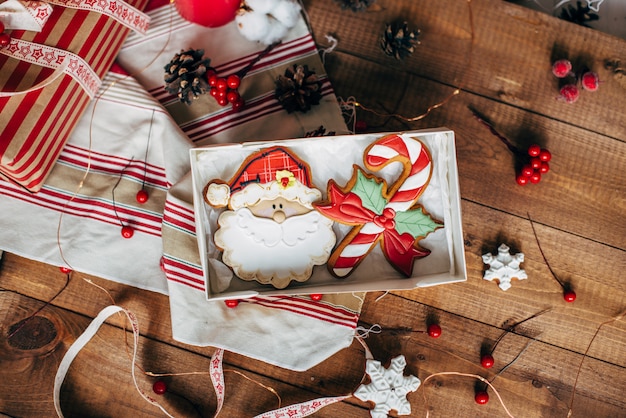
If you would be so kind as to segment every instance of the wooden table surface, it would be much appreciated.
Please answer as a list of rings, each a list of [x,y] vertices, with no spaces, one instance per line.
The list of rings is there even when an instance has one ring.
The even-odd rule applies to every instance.
[[[377,0],[375,10],[359,13],[341,9],[334,0],[308,0],[304,2],[319,48],[328,47],[327,34],[338,40],[337,48],[326,56],[326,69],[339,97],[353,97],[366,108],[411,118],[449,97],[457,87],[462,91],[415,123],[358,109],[357,116],[371,133],[446,126],[456,133],[468,282],[409,291],[367,294],[360,319],[362,327],[378,324],[384,331],[366,338],[374,357],[384,363],[402,353],[408,358],[407,371],[423,380],[439,371],[478,374],[490,380],[521,353],[493,382],[510,412],[517,417],[566,417],[573,394],[573,417],[626,417],[626,319],[613,320],[626,309],[626,281],[621,275],[626,268],[626,75],[604,67],[607,60],[619,60],[626,67],[626,41],[498,0]],[[64,352],[103,307],[112,303],[106,293],[81,279],[86,276],[76,273],[62,294],[37,314],[41,319],[31,341],[8,341],[11,327],[43,306],[65,284],[66,278],[57,268],[5,253],[0,271],[0,303],[2,318],[0,337],[0,413],[17,417],[54,417],[52,394],[54,376]],[[363,379],[365,359],[361,345],[356,342],[306,372],[292,372],[228,352],[225,359],[227,393],[221,417],[250,417],[278,406],[275,390],[286,405],[320,397],[351,394]],[[108,322],[75,360],[62,389],[62,406],[67,417],[129,417],[162,416],[161,411],[145,402],[133,388],[120,320]],[[90,276],[117,301],[137,314],[141,329],[138,365],[151,372],[206,372],[213,349],[186,345],[171,339],[168,297]],[[485,406],[474,403],[476,380],[458,376],[436,376],[408,396],[414,416],[449,417],[482,417],[507,416],[493,393]],[[158,400],[178,417],[213,416],[217,404],[207,373],[167,377],[169,392]],[[497,130],[522,149],[535,142],[552,151],[551,169],[538,185],[517,186],[513,156],[501,142],[473,117],[470,107],[492,122]],[[571,105],[558,100],[558,83],[550,71],[552,60],[564,57],[597,71],[602,82],[597,92],[582,92],[579,101]],[[480,256],[505,242],[516,252],[523,252],[528,280],[518,281],[506,292],[482,278],[485,267]],[[386,23],[403,19],[421,30],[421,43],[404,62],[385,56],[377,45]],[[369,417],[368,405],[352,397],[317,412],[317,417]],[[507,327],[547,310],[509,331],[494,350],[495,367],[485,370],[479,363],[481,348],[491,346]],[[534,237],[528,216],[532,217],[542,250],[556,276],[576,290],[577,300],[566,304]],[[423,330],[428,319],[435,319],[443,329],[440,339],[396,329]],[[149,391],[155,378],[139,374],[140,385]]]

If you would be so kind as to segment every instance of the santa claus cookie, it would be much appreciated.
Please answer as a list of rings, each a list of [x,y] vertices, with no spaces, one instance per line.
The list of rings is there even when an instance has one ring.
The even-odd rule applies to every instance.
[[[331,274],[339,278],[344,278],[351,274],[375,247],[379,243],[387,260],[394,268],[408,277],[412,276],[414,260],[431,254],[429,250],[420,246],[418,242],[430,233],[443,226],[441,222],[434,220],[417,201],[426,188],[430,180],[433,168],[431,155],[426,146],[417,139],[394,134],[382,137],[367,147],[364,153],[365,167],[371,171],[378,171],[390,164],[398,162],[402,164],[403,169],[395,182],[389,186],[385,180],[368,173],[355,164],[352,178],[344,188],[339,187],[334,180],[330,180],[328,186],[328,201],[315,203],[316,209],[333,220],[353,227],[333,252],[328,262],[328,268]]]
[[[255,280],[262,284],[270,284],[279,289],[285,288],[291,281],[303,282],[309,279],[315,265],[326,264],[336,240],[332,227],[333,221],[313,209],[313,203],[321,198],[321,192],[311,185],[310,167],[282,146],[259,150],[247,158],[232,179],[228,182],[218,179],[210,181],[205,187],[203,192],[205,201],[213,207],[228,207],[218,218],[218,227],[213,236],[215,244],[222,252],[222,261],[232,269],[237,277],[247,281]]]

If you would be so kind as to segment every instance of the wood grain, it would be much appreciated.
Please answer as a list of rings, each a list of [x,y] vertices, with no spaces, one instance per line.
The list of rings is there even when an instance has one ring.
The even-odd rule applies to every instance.
[[[305,0],[304,4],[319,48],[329,46],[324,35],[331,34],[339,41],[336,49],[325,56],[325,68],[338,96],[355,98],[362,106],[356,108],[357,119],[365,123],[370,133],[446,126],[456,133],[468,282],[385,294],[372,292],[366,296],[360,320],[364,328],[377,324],[383,331],[370,334],[366,341],[375,358],[385,363],[401,353],[407,357],[407,371],[426,381],[418,391],[408,395],[414,416],[459,417],[506,416],[493,391],[488,405],[477,405],[473,399],[478,381],[460,376],[435,376],[448,371],[478,374],[490,380],[521,353],[515,362],[492,381],[515,417],[565,417],[574,392],[573,417],[625,417],[626,369],[626,319],[604,325],[589,345],[600,325],[626,310],[626,286],[621,274],[626,268],[626,144],[625,91],[603,64],[606,59],[626,59],[626,41],[497,0],[377,1],[375,10],[359,13],[340,9],[336,0]],[[19,335],[10,330],[46,304],[65,284],[66,278],[57,268],[5,252],[0,271],[0,415],[20,417],[54,417],[52,398],[53,379],[64,352],[102,308],[114,302],[136,313],[141,329],[138,363],[144,371],[168,373],[201,372],[193,375],[164,377],[171,391],[158,400],[177,417],[213,417],[217,404],[206,372],[214,348],[185,345],[172,338],[168,297],[75,272],[67,288]],[[306,372],[293,372],[232,353],[225,355],[227,394],[221,417],[248,417],[278,407],[277,398],[259,383],[278,391],[283,406],[319,397],[351,394],[364,379],[365,351],[357,341]],[[164,416],[136,393],[132,383],[122,320],[112,317],[78,356],[62,389],[62,406],[67,417],[141,417]],[[515,161],[509,150],[473,118],[470,108],[479,112],[520,149],[536,142],[552,151],[551,170],[538,185],[522,187],[515,185]],[[577,103],[569,105],[556,100],[558,84],[549,71],[552,58],[566,56],[599,72],[603,83],[597,93],[584,92]],[[523,267],[530,277],[505,292],[483,278],[482,253],[495,252],[502,241],[525,256]],[[377,44],[386,23],[403,19],[421,30],[419,47],[411,57],[401,62],[384,55]],[[367,417],[371,406],[353,397],[317,412],[316,417]],[[479,365],[480,351],[491,346],[509,326],[545,310],[542,314],[509,331],[493,352],[497,364],[490,370]],[[539,244],[558,279],[571,284],[578,297],[574,304],[563,302],[562,291],[541,255]],[[429,321],[437,321],[444,331],[436,340],[423,333]],[[140,386],[148,392],[155,379],[138,371]],[[406,121],[448,98],[447,102],[416,122]],[[535,224],[539,243],[532,232],[529,215]],[[471,6],[474,31],[473,43],[469,15]],[[573,386],[582,363],[575,392]]]

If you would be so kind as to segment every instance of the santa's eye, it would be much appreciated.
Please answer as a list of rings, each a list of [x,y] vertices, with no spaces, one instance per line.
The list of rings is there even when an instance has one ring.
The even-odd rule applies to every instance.
[[[276,205],[274,203],[272,206],[273,209],[276,209]]]
[[[279,205],[280,209],[283,209],[283,204],[282,203]]]

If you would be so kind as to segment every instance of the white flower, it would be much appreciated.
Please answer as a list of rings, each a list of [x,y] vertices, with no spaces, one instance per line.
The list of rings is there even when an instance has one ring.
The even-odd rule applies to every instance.
[[[295,26],[299,18],[301,7],[295,0],[246,0],[235,19],[239,30],[243,36],[252,41],[257,41],[268,45],[282,40],[290,29]]]

